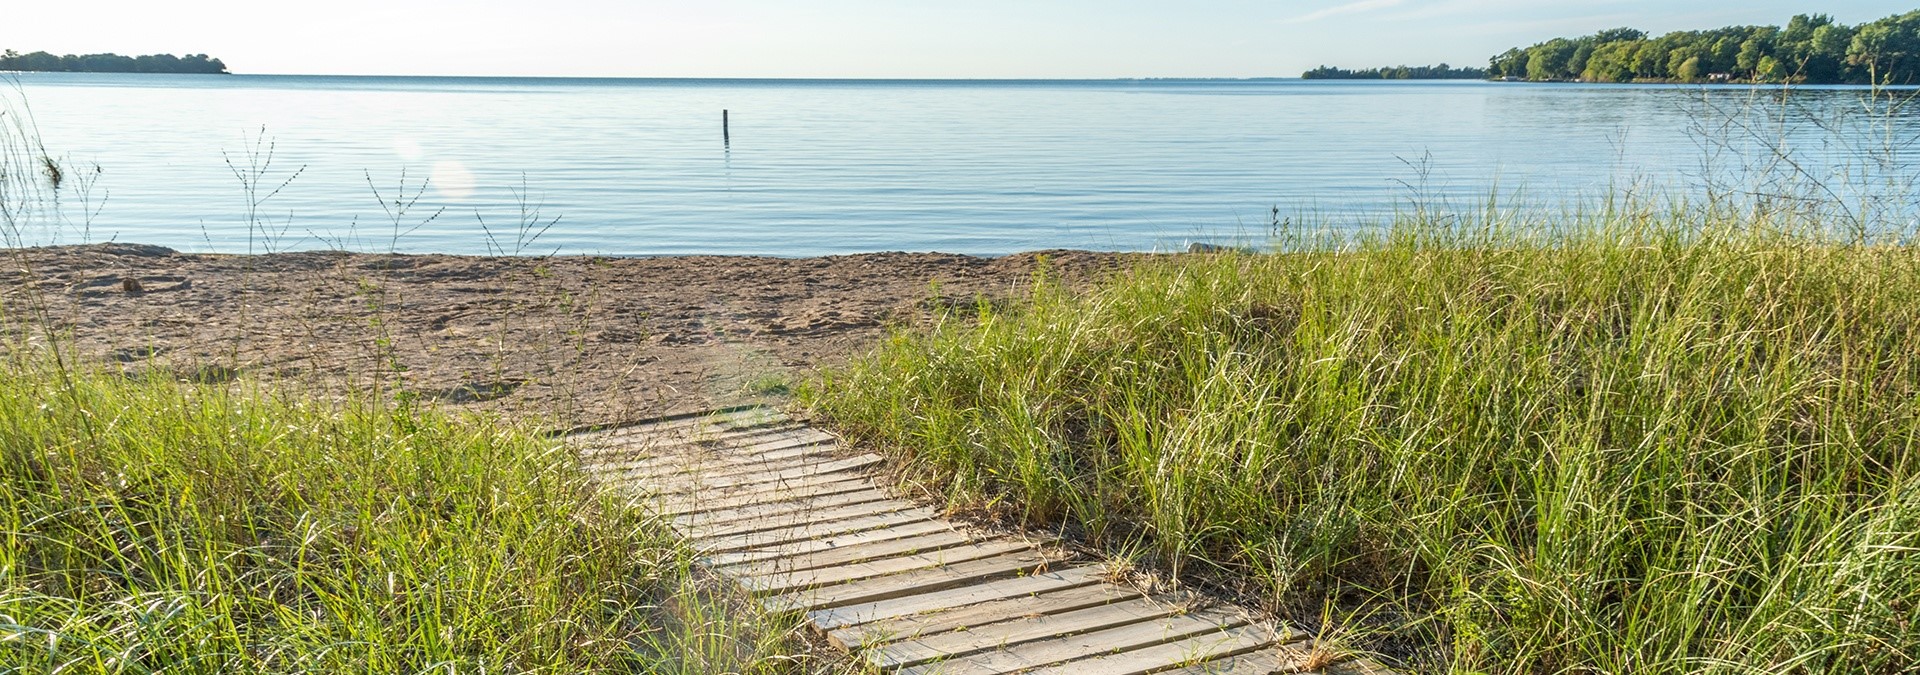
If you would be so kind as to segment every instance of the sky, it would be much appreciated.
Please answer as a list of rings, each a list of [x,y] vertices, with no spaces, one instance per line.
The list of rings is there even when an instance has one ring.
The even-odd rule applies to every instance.
[[[1320,64],[1350,67],[1440,63],[1477,66],[1507,48],[1624,25],[1655,33],[1738,24],[1782,25],[1796,13],[1824,12],[1849,25],[1914,10],[1915,3],[1872,0],[1323,0],[1296,2],[1237,0],[1144,1],[984,0],[334,0],[327,2],[88,0],[14,3],[0,27],[0,49],[65,53],[205,53],[221,58],[237,73],[298,74],[642,77],[1005,78],[1291,77]]]

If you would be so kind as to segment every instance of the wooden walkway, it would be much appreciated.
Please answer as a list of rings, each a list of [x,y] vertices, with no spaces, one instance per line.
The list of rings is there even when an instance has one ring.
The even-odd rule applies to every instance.
[[[730,579],[770,610],[800,612],[831,641],[884,672],[962,674],[1037,673],[1113,674],[1186,673],[1245,674],[1299,672],[1312,646],[1302,635],[1252,620],[1233,607],[1199,606],[1145,594],[1115,580],[1105,566],[1066,554],[1046,541],[978,532],[945,520],[935,511],[892,496],[868,475],[882,458],[848,451],[836,438],[765,408],[746,408],[653,420],[633,426],[579,433],[570,437],[602,484],[631,488],[698,548],[704,565]],[[1364,660],[1336,664],[1326,671],[1377,672]]]

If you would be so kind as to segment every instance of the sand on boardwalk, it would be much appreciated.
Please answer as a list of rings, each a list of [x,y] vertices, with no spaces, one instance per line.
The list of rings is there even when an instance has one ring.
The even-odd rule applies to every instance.
[[[377,388],[384,395],[439,402],[448,408],[536,415],[555,426],[607,423],[781,396],[783,386],[813,367],[839,362],[872,345],[890,326],[924,320],[942,307],[1010,297],[1030,286],[1039,270],[1067,285],[1095,280],[1140,254],[1051,251],[992,258],[929,253],[878,253],[810,258],[703,256],[642,258],[395,255],[310,252],[245,256],[188,254],[134,243],[5,250],[12,278],[0,280],[0,298],[12,330],[37,301],[52,325],[70,333],[79,356],[130,373],[217,382],[244,376],[332,396]]]

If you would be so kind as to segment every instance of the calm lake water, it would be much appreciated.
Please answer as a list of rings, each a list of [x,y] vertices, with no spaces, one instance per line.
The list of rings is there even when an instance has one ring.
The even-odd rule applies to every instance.
[[[222,252],[324,248],[470,253],[513,248],[522,195],[554,224],[527,252],[630,255],[703,253],[805,255],[901,249],[993,254],[1054,247],[1138,250],[1179,248],[1189,241],[1261,236],[1276,205],[1283,216],[1313,215],[1337,226],[1359,226],[1406,203],[1421,184],[1428,199],[1470,204],[1496,190],[1519,202],[1561,206],[1631,182],[1680,193],[1700,190],[1703,167],[1729,165],[1701,139],[1703,89],[1696,87],[1543,85],[1470,82],[1179,81],[910,82],[860,81],[625,80],[21,74],[16,76],[49,151],[100,166],[90,227],[75,194],[63,197],[64,226],[28,235],[34,243],[118,240]],[[228,163],[243,167],[262,130],[274,153],[260,192],[286,184],[255,211],[263,225],[250,225],[248,193]],[[1729,108],[1779,106],[1766,94],[1730,87],[1709,94]],[[1820,116],[1859,97],[1857,91],[1798,96]],[[400,193],[417,200],[396,225],[386,210]],[[722,139],[721,110],[730,110],[730,141]],[[1819,162],[1852,161],[1838,150]]]

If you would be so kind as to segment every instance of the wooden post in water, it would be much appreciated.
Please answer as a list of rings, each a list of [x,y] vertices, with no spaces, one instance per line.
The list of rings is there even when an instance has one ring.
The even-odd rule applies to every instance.
[[[728,116],[728,111],[723,109],[722,119],[723,123],[723,144],[729,146],[730,146],[730,134]]]

